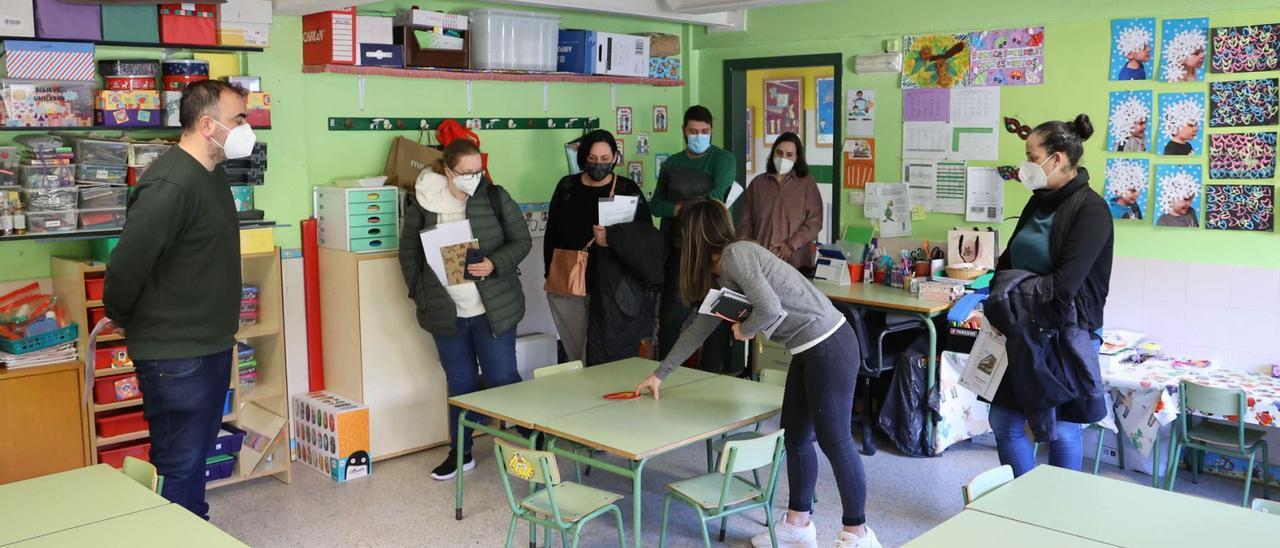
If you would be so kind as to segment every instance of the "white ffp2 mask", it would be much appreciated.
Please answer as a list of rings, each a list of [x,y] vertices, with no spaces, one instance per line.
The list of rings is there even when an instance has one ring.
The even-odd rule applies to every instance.
[[[256,143],[256,136],[251,127],[247,124],[243,124],[230,128],[215,120],[217,124],[228,130],[228,135],[223,143],[219,143],[215,140],[212,141],[223,149],[226,157],[230,160],[240,159],[250,156]]]

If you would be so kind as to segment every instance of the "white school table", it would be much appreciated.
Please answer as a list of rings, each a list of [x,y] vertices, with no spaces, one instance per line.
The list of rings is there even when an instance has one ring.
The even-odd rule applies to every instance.
[[[161,506],[89,524],[20,542],[13,546],[24,548],[57,548],[73,546],[91,546],[97,548],[156,548],[180,546],[184,548],[216,548],[247,547],[243,543],[176,504]]]
[[[101,464],[21,481],[0,486],[0,545],[6,545],[133,513],[168,505],[169,501],[148,490],[109,465]]]
[[[1109,544],[1130,547],[1190,548],[1272,546],[1280,536],[1280,517],[1178,493],[1172,493],[1138,484],[1043,465],[977,499],[968,508],[1036,526]]]
[[[662,382],[659,401],[647,396],[631,400],[609,401],[601,398],[608,393],[633,390],[659,363],[641,359],[629,359],[491,389],[449,399],[451,404],[463,409],[459,424],[459,441],[462,428],[472,428],[530,447],[535,441],[467,419],[469,411],[531,428],[551,438],[548,448],[560,457],[632,479],[632,522],[634,546],[641,546],[641,525],[642,471],[650,458],[760,421],[780,413],[783,391],[780,387],[679,367]],[[629,460],[626,468],[587,455],[581,455],[554,447],[557,439],[572,441]],[[462,519],[463,474],[456,474],[455,518]],[[461,460],[461,447],[455,451]]]
[[[972,510],[966,510],[906,544],[904,548],[990,548],[999,546],[1049,548],[1102,548],[1110,545],[1085,538],[1032,525],[995,515]]]

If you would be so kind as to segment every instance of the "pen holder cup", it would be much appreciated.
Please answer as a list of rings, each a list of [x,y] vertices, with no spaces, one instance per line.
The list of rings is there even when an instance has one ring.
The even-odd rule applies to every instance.
[[[887,270],[881,267],[875,267],[873,274],[873,282],[876,284],[884,284],[886,278],[888,274]]]
[[[861,283],[863,280],[864,265],[860,262],[848,263],[848,267],[850,275],[850,283]]]
[[[931,261],[916,261],[914,264],[914,275],[920,277],[928,277],[931,273]]]

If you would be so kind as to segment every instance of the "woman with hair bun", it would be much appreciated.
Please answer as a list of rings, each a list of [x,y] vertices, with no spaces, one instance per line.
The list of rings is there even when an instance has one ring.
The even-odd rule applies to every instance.
[[[1051,465],[1078,470],[1081,466],[1081,441],[1083,426],[1102,419],[1106,413],[1097,353],[1112,262],[1113,228],[1108,203],[1090,187],[1088,171],[1079,165],[1084,143],[1094,132],[1089,116],[1082,114],[1070,122],[1054,121],[1039,125],[1026,140],[1026,160],[1020,170],[1020,180],[1033,193],[1019,219],[1008,247],[999,259],[985,313],[990,325],[1005,335],[1009,364],[992,402],[990,418],[1001,463],[1011,465],[1017,477],[1034,467],[1032,440],[1024,434],[1028,424],[1037,441],[1049,443]]]

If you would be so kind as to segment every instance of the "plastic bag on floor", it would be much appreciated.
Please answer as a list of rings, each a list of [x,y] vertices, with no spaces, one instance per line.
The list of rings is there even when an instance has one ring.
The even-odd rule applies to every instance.
[[[938,413],[939,399],[936,393],[926,395],[927,364],[926,359],[928,349],[927,338],[922,337],[913,342],[910,348],[898,355],[893,377],[878,419],[879,427],[899,451],[908,456],[922,457],[935,455],[935,441],[925,436],[925,423]]]

